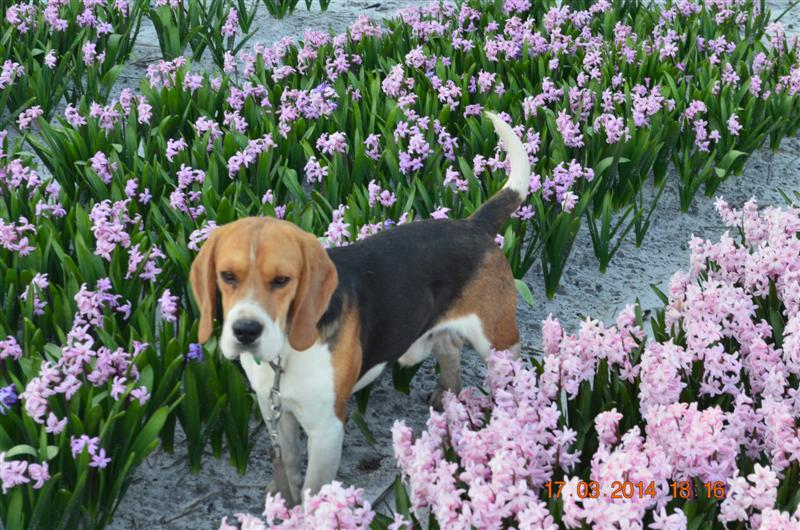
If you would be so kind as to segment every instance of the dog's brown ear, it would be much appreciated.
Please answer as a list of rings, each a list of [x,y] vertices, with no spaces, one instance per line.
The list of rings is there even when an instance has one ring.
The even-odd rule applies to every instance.
[[[201,313],[198,331],[198,340],[201,344],[206,342],[212,335],[217,297],[215,247],[221,228],[215,228],[200,249],[192,264],[190,274],[190,281],[193,294]]]
[[[288,340],[292,348],[298,351],[306,350],[314,344],[318,337],[317,325],[328,306],[332,295],[338,283],[338,275],[335,267],[321,243],[311,234],[303,232],[299,239],[304,263],[296,294],[291,307],[287,324],[289,328]]]

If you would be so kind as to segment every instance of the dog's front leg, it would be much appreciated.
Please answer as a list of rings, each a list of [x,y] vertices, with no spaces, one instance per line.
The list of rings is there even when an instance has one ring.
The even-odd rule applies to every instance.
[[[322,486],[335,479],[340,464],[344,434],[344,425],[338,417],[332,414],[329,418],[307,429],[308,439],[308,466],[302,492],[308,491],[311,495],[316,494]]]

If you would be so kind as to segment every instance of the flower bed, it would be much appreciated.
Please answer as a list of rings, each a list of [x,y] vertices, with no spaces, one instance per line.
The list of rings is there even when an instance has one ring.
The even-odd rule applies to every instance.
[[[663,18],[636,2],[602,2],[561,9],[547,3],[531,8],[528,2],[489,2],[405,10],[384,29],[363,18],[338,37],[311,30],[296,44],[287,39],[234,56],[222,44],[214,46],[224,71],[202,75],[194,72],[182,56],[152,67],[140,96],[126,90],[119,101],[100,107],[85,103],[71,108],[59,127],[43,126],[43,142],[32,138],[31,144],[73,199],[107,200],[115,184],[130,194],[132,175],[145,175],[145,199],[134,200],[128,208],[143,211],[158,206],[161,197],[171,198],[162,215],[185,232],[171,234],[179,245],[208,220],[221,223],[243,215],[264,214],[286,218],[339,245],[415,217],[468,215],[503,183],[505,163],[493,148],[490,125],[477,119],[482,108],[502,109],[524,139],[534,167],[531,198],[500,235],[515,273],[520,276],[540,259],[548,295],[553,296],[582,219],[588,223],[601,268],[607,267],[621,241],[632,233],[640,244],[672,164],[676,171],[683,210],[701,187],[711,195],[723,179],[740,171],[748,155],[768,140],[774,150],[784,136],[797,130],[800,77],[795,43],[752,2],[668,5]],[[98,156],[110,159],[112,169],[89,170],[88,162]],[[179,176],[182,171],[203,172],[194,185]]]
[[[412,510],[429,507],[441,528],[495,528],[517,523],[522,527],[591,527],[708,528],[743,522],[751,528],[789,528],[800,524],[800,492],[796,487],[800,465],[800,402],[799,336],[800,300],[800,210],[767,208],[760,214],[753,200],[736,212],[719,199],[717,208],[742,244],[726,234],[718,242],[691,240],[691,270],[674,274],[664,304],[652,321],[652,338],[644,334],[640,308],[630,306],[620,313],[613,328],[587,318],[576,335],[567,334],[554,319],[543,322],[544,356],[531,367],[498,353],[487,375],[488,397],[472,391],[448,397],[443,414],[433,413],[426,432],[415,441],[401,422],[394,427],[395,452],[410,492]],[[558,401],[560,390],[570,399],[565,408]]]
[[[0,128],[9,125],[8,121],[16,119],[20,129],[26,129],[34,118],[31,114],[42,115],[49,121],[62,98],[74,104],[82,100],[105,102],[133,48],[139,31],[145,2],[141,0],[87,1],[52,0],[17,3],[6,0],[0,3],[0,18],[4,24],[0,40],[0,62],[3,68],[0,77]]]

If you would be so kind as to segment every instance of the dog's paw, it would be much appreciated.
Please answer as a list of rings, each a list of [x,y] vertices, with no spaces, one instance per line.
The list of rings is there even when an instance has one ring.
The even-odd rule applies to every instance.
[[[279,489],[275,480],[273,479],[272,478],[267,486],[266,491],[267,494],[272,494],[273,496],[279,493]]]
[[[443,398],[445,393],[448,389],[437,385],[437,386],[430,394],[428,398],[428,404],[436,410],[436,411],[441,412],[443,411]]]
[[[286,498],[283,492],[281,492],[279,487],[274,479],[272,479],[267,486],[266,490],[266,494],[270,494],[274,496],[280,493],[285,502],[287,507],[291,508],[300,503],[298,501],[293,494],[290,498]],[[296,489],[299,491],[299,488]]]
[[[281,493],[285,500],[288,502],[291,499],[286,499],[284,494],[279,487],[275,479],[271,479],[266,488],[266,493],[274,495]]]

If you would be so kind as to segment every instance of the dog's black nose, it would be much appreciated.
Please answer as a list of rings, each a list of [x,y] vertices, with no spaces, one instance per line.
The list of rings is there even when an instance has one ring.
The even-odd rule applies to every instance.
[[[243,344],[251,344],[261,335],[264,326],[260,322],[253,320],[241,319],[233,323],[232,327],[233,333],[236,339]]]

